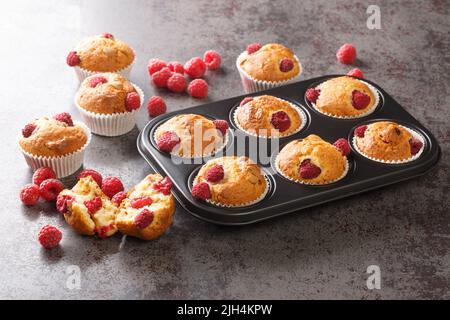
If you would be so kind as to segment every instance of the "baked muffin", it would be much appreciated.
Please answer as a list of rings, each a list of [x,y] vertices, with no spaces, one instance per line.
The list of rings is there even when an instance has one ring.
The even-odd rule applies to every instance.
[[[405,127],[393,122],[387,121],[381,121],[365,125],[360,126],[355,129],[353,143],[355,148],[364,155],[374,160],[385,162],[390,162],[407,161],[420,154],[423,149],[424,143],[422,138],[412,130],[409,130]]]
[[[198,114],[182,114],[171,118],[159,126],[156,130],[154,136],[157,146],[160,151],[169,153],[183,157],[199,157],[213,154],[224,146],[226,137],[226,132],[228,128],[228,123],[224,120],[210,120]]]
[[[310,135],[303,139],[291,141],[279,153],[275,161],[276,167],[280,174],[291,180],[301,183],[310,184],[325,184],[334,182],[344,177],[348,169],[348,163],[346,156],[350,151],[348,143],[345,139],[340,139],[333,145],[323,140],[318,135]]]
[[[357,117],[367,115],[375,109],[378,103],[378,94],[375,89],[364,82],[354,78],[346,76],[341,76],[325,81],[315,88],[308,89],[306,93],[306,99],[320,112],[333,117]]]
[[[119,209],[119,213],[116,220],[116,224],[119,230],[125,234],[147,240],[152,240],[162,235],[169,227],[172,223],[175,206],[173,197],[170,191],[172,184],[168,177],[164,178],[158,174],[150,174],[132,189],[128,193],[127,198],[122,201]]]
[[[213,204],[221,206],[245,206],[256,202],[262,199],[266,193],[268,189],[267,181],[260,167],[250,159],[246,157],[227,156],[213,159],[204,164],[199,171],[193,182],[192,194],[194,198],[208,201]]]
[[[285,100],[269,95],[264,95],[255,97],[248,97],[241,101],[241,105],[235,110],[234,119],[239,128],[244,131],[251,134],[263,137],[267,137],[288,136],[298,131],[304,126],[306,118],[301,110]]]
[[[57,208],[59,212],[63,214],[66,221],[75,231],[81,234],[91,236],[96,234],[102,238],[109,237],[118,231],[115,222],[118,212],[118,208],[112,203],[107,195],[103,193],[101,189],[91,176],[86,177],[81,178],[73,188],[61,191],[57,198]]]

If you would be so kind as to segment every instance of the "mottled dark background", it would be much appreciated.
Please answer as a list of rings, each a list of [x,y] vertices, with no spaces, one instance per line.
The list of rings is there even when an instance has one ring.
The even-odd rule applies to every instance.
[[[10,1],[3,3],[0,13],[0,105],[1,166],[0,263],[0,298],[277,298],[286,299],[335,298],[366,299],[393,298],[450,298],[450,266],[449,157],[450,153],[449,44],[450,18],[448,1],[179,1]],[[154,57],[184,61],[211,48],[218,50],[223,56],[223,70],[206,75],[210,86],[210,101],[243,94],[234,64],[236,56],[251,42],[280,42],[292,48],[303,62],[305,79],[331,73],[345,73],[351,68],[337,63],[334,53],[341,44],[351,41],[358,49],[358,63],[368,78],[383,86],[394,98],[433,132],[442,146],[443,156],[438,168],[423,177],[357,196],[254,225],[239,228],[219,227],[197,220],[178,207],[173,226],[165,236],[154,242],[143,242],[129,239],[119,252],[120,236],[105,240],[74,235],[50,204],[25,209],[18,200],[18,191],[22,185],[29,182],[32,174],[23,160],[17,146],[17,135],[24,124],[32,118],[68,110],[78,117],[72,102],[78,84],[73,71],[65,65],[66,54],[82,37],[108,31],[131,44],[137,52],[137,62],[130,78],[143,88],[147,96],[160,93],[167,99],[170,111],[203,103],[186,96],[158,92],[150,84],[145,68],[148,59]],[[136,150],[135,143],[138,133],[136,129],[127,135],[116,138],[94,137],[86,155],[85,165],[97,169],[106,175],[119,175],[129,188],[151,171]],[[45,223],[57,224],[65,234],[59,249],[48,251],[41,249],[36,240],[37,230]],[[381,290],[369,291],[366,286],[366,267],[372,264],[379,265],[382,273]],[[378,4],[381,10],[382,30],[369,30],[366,26],[368,4]],[[66,268],[70,265],[79,265],[82,275],[81,290],[68,290]],[[140,110],[139,129],[148,121],[145,110]]]

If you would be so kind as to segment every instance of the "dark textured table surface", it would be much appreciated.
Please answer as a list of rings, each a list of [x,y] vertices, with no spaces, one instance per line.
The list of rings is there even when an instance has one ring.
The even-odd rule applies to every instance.
[[[381,11],[381,30],[369,30],[366,25],[368,3],[361,1],[205,1],[10,1],[3,4],[0,13],[0,69],[4,75],[0,77],[1,195],[0,298],[272,298],[276,299],[331,298],[369,299],[388,298],[450,298],[450,257],[449,158],[450,154],[449,41],[450,22],[448,1],[375,1]],[[17,145],[17,134],[29,119],[68,110],[78,117],[72,102],[78,83],[73,72],[65,63],[66,54],[82,37],[108,31],[131,44],[137,53],[137,61],[130,78],[144,89],[147,97],[156,94],[164,95],[170,111],[197,105],[204,101],[156,90],[149,82],[145,67],[148,59],[154,57],[184,61],[211,48],[221,52],[223,59],[223,70],[206,75],[210,86],[209,102],[243,94],[234,62],[237,56],[249,42],[280,42],[293,48],[304,65],[304,79],[331,73],[345,73],[351,68],[336,62],[335,52],[342,43],[351,42],[357,47],[360,59],[357,63],[369,79],[381,85],[402,105],[428,128],[439,140],[444,155],[437,168],[425,176],[385,188],[246,227],[220,227],[199,221],[177,207],[173,226],[166,235],[156,241],[144,242],[128,238],[123,248],[119,251],[120,235],[104,240],[79,236],[73,232],[49,203],[25,209],[18,200],[18,191],[22,185],[29,182],[32,174],[22,158]],[[85,157],[85,166],[95,168],[106,175],[119,175],[128,189],[151,171],[135,148],[138,128],[125,136],[114,138],[94,137]],[[60,248],[48,251],[40,248],[36,238],[39,227],[47,223],[60,227],[64,234]],[[381,270],[381,290],[368,290],[366,284],[366,267],[377,264]],[[81,284],[79,290],[67,285],[72,264],[81,270]],[[143,108],[137,121],[140,130],[149,119]]]

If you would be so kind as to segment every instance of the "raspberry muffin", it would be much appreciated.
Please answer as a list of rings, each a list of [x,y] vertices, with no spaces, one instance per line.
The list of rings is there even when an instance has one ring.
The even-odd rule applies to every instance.
[[[83,81],[75,97],[75,103],[84,121],[93,133],[106,136],[116,136],[124,134],[133,129],[136,123],[136,115],[144,100],[144,95],[141,89],[127,80],[124,76],[114,73],[100,73],[88,77]]]
[[[348,162],[346,156],[351,152],[347,140],[341,138],[333,145],[323,140],[318,135],[309,135],[308,137],[288,143],[280,152],[276,158],[275,163],[277,171],[285,177],[296,182],[316,185],[332,183],[344,177],[348,170]]]
[[[210,160],[202,166],[194,180],[193,184],[192,193],[193,197],[201,200],[205,200],[215,205],[228,207],[243,206],[255,203],[263,199],[268,190],[268,183],[260,167],[250,159],[246,157],[228,156]]]
[[[91,176],[81,178],[73,188],[61,191],[57,198],[57,208],[59,212],[63,214],[66,221],[75,231],[83,235],[89,235],[91,236],[96,234],[101,238],[109,237],[116,233],[118,229],[115,222],[118,209],[110,200],[108,196],[104,194],[99,186]]]
[[[154,138],[160,151],[183,157],[198,157],[207,156],[215,153],[225,146],[228,126],[228,123],[224,120],[210,120],[198,114],[182,114],[171,118],[159,126],[155,131]]]
[[[173,197],[170,191],[172,184],[168,177],[164,178],[158,174],[150,174],[132,189],[128,192],[127,197],[121,202],[116,222],[117,227],[122,233],[145,240],[151,240],[159,237],[167,230],[172,223],[175,206]]]
[[[423,150],[424,144],[423,138],[417,133],[410,129],[393,122],[387,121],[381,121],[367,125],[363,125],[356,128],[354,133],[353,144],[356,150],[370,159],[382,162],[405,162],[413,160],[420,156]]]
[[[299,131],[306,123],[306,117],[303,111],[285,100],[268,95],[253,97],[246,97],[241,103],[234,113],[234,121],[240,129],[250,134],[262,137],[283,137],[291,135]]]
[[[244,90],[249,93],[268,89],[286,84],[292,81],[300,75],[302,68],[298,59],[290,49],[280,44],[267,44],[263,46],[255,43],[248,46],[246,50],[237,58],[236,65],[241,77]]]
[[[367,115],[374,111],[379,101],[378,93],[375,88],[360,80],[346,76],[341,76],[325,81],[315,88],[308,89],[306,93],[306,98],[313,106],[317,110],[322,113],[332,117],[343,118],[353,118]]]
[[[120,73],[127,77],[128,77],[133,63],[135,59],[135,54],[133,49],[125,43],[117,39],[112,35],[108,33],[95,36],[85,39],[76,46],[74,50],[69,52],[66,60],[68,65],[74,68],[80,81],[84,80],[87,76],[100,72],[113,72]]]
[[[83,162],[84,150],[90,142],[91,138],[90,130],[83,124],[78,122],[74,122],[69,114],[64,112],[56,115],[52,118],[44,117],[31,121],[22,129],[22,133],[19,139],[19,145],[27,163],[34,170],[43,167],[49,167],[53,169],[59,178],[70,175],[80,168]]]

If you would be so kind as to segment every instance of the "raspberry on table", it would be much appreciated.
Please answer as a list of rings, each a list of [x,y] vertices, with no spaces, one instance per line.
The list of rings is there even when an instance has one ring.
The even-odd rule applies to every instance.
[[[355,109],[360,110],[365,108],[369,105],[370,101],[370,97],[366,94],[357,90],[354,90],[352,93],[352,104]]]
[[[176,133],[171,131],[165,131],[158,140],[157,142],[157,146],[160,151],[166,152],[170,153],[173,149],[180,141],[180,139]]]
[[[149,196],[139,196],[141,197],[134,198],[130,200],[130,204],[132,208],[139,209],[145,206],[147,206],[151,205],[153,201],[152,200]]]
[[[76,51],[70,51],[66,59],[66,63],[70,66],[73,67],[79,65],[81,61],[79,56],[78,55]]]
[[[30,206],[35,205],[38,201],[40,196],[39,187],[35,184],[26,184],[20,191],[20,199],[26,206]]]
[[[166,176],[161,180],[157,182],[153,185],[153,189],[154,189],[160,192],[165,195],[169,195],[172,187],[172,183],[169,177]]]
[[[202,99],[202,98],[206,98],[208,95],[208,85],[206,81],[202,79],[195,79],[189,84],[188,88],[188,92],[192,97]]]
[[[167,66],[172,72],[182,74],[183,76],[184,72],[184,67],[182,63],[178,61],[171,61],[173,62],[169,62]]]
[[[64,185],[63,184],[60,180],[56,179],[47,179],[42,182],[39,187],[40,196],[47,201],[52,201],[56,200],[59,193],[64,189]]]
[[[101,198],[97,196],[93,199],[84,201],[84,204],[87,208],[89,214],[92,215],[96,213],[102,206],[103,205],[102,200]]]
[[[364,136],[364,134],[368,127],[366,126],[368,125],[363,125],[358,127],[354,130],[354,134],[358,137],[363,138]]]
[[[110,198],[111,198],[116,194],[119,192],[124,191],[124,188],[122,183],[119,178],[113,176],[109,176],[111,177],[108,177],[103,180],[101,190]]]
[[[42,168],[38,168],[34,173],[32,178],[32,182],[38,186],[45,180],[50,179],[54,179],[56,178],[56,174],[53,169],[52,169],[48,167],[40,167]]]
[[[32,123],[27,123],[23,129],[22,128],[22,133],[23,137],[27,138],[31,136],[34,131],[37,127],[36,125]]]
[[[70,114],[66,112],[63,112],[61,113],[56,114],[53,118],[58,121],[66,123],[69,126],[74,126],[72,118]]]
[[[165,102],[163,98],[159,96],[153,96],[148,100],[147,109],[148,113],[150,117],[155,117],[165,113],[167,111],[167,107]]]
[[[347,75],[360,78],[364,78],[364,75],[362,71],[358,68],[355,68],[351,70],[347,73]]]
[[[178,73],[173,73],[167,82],[167,88],[171,91],[176,93],[180,93],[185,91],[187,87],[187,83],[185,77],[182,75]]]
[[[206,65],[204,61],[199,57],[194,57],[185,63],[184,68],[185,72],[189,77],[193,79],[200,78],[203,76],[206,70]]]
[[[218,119],[217,120],[213,120],[213,124],[215,125],[216,129],[217,129],[223,134],[221,135],[225,135],[229,127],[228,122],[226,120]]]
[[[69,206],[70,206],[75,199],[73,196],[69,195],[65,195],[59,194],[56,201],[56,207],[58,212],[62,214],[65,214],[69,212],[68,207]]]
[[[47,249],[53,248],[59,245],[60,242],[62,238],[62,234],[60,230],[53,226],[49,225],[44,225],[40,230],[38,234],[38,240],[43,247]]]
[[[349,155],[351,151],[350,146],[347,140],[348,139],[341,138],[336,141],[335,141],[333,145],[341,152],[343,156],[347,156]]]
[[[321,169],[317,166],[312,163],[310,159],[306,159],[301,162],[300,167],[300,176],[304,179],[313,179],[319,176],[321,172]]]
[[[317,100],[320,95],[320,89],[312,88],[308,88],[306,92],[306,99],[311,102],[314,103],[316,103]]]
[[[152,76],[153,83],[154,83],[156,87],[162,88],[166,88],[167,86],[168,79],[172,76],[172,73],[169,68],[165,67],[160,70],[154,73]]]
[[[252,43],[247,46],[246,51],[249,53],[247,54],[251,54],[257,51],[262,48],[261,44],[257,43]]]
[[[112,34],[108,33],[104,33],[102,36],[105,38],[110,39],[114,39],[114,36]]]
[[[103,176],[98,172],[92,169],[85,169],[78,175],[77,180],[79,180],[88,176],[91,176],[93,179],[97,184],[100,188],[102,185]]]
[[[111,201],[115,206],[119,207],[121,204],[123,200],[127,198],[127,193],[124,191],[122,191],[117,193],[112,197]]]
[[[150,59],[147,66],[147,69],[150,76],[153,76],[154,73],[159,71],[168,65],[161,59],[153,58],[155,59]]]
[[[287,113],[283,111],[278,111],[274,113],[273,113],[271,118],[271,122],[274,127],[280,132],[284,132],[284,131],[288,130],[291,125],[291,121]]]
[[[356,49],[353,45],[347,43],[342,46],[341,46],[337,52],[336,56],[338,60],[338,61],[344,64],[351,64],[355,61],[357,56]]]
[[[152,222],[154,218],[154,214],[151,210],[145,209],[144,209],[137,215],[136,216],[134,222],[136,228],[139,229],[143,229],[150,225]]]
[[[127,94],[125,104],[126,109],[131,112],[132,111],[140,108],[141,103],[139,94],[136,92],[131,92]]]
[[[294,64],[292,60],[287,58],[285,58],[281,60],[279,67],[282,72],[287,72],[291,71],[294,67]]]
[[[223,179],[224,177],[224,169],[222,165],[217,164],[209,168],[205,174],[205,179],[209,182],[217,182]]]
[[[240,102],[240,106],[242,106],[249,102],[253,100],[253,97],[246,97]]]
[[[90,87],[94,88],[101,84],[106,83],[107,83],[107,79],[105,77],[101,76],[95,76],[90,78],[89,83]]]
[[[420,140],[414,137],[409,140],[409,141],[411,153],[412,155],[416,155],[422,148],[423,146],[423,142]]]
[[[216,70],[220,67],[221,63],[221,59],[222,60],[220,55],[217,51],[213,50],[209,50],[204,53],[203,61],[205,62],[207,69],[212,70]]]
[[[192,196],[197,199],[204,200],[210,199],[211,198],[211,194],[210,189],[208,183],[204,182],[199,183],[192,187]]]

